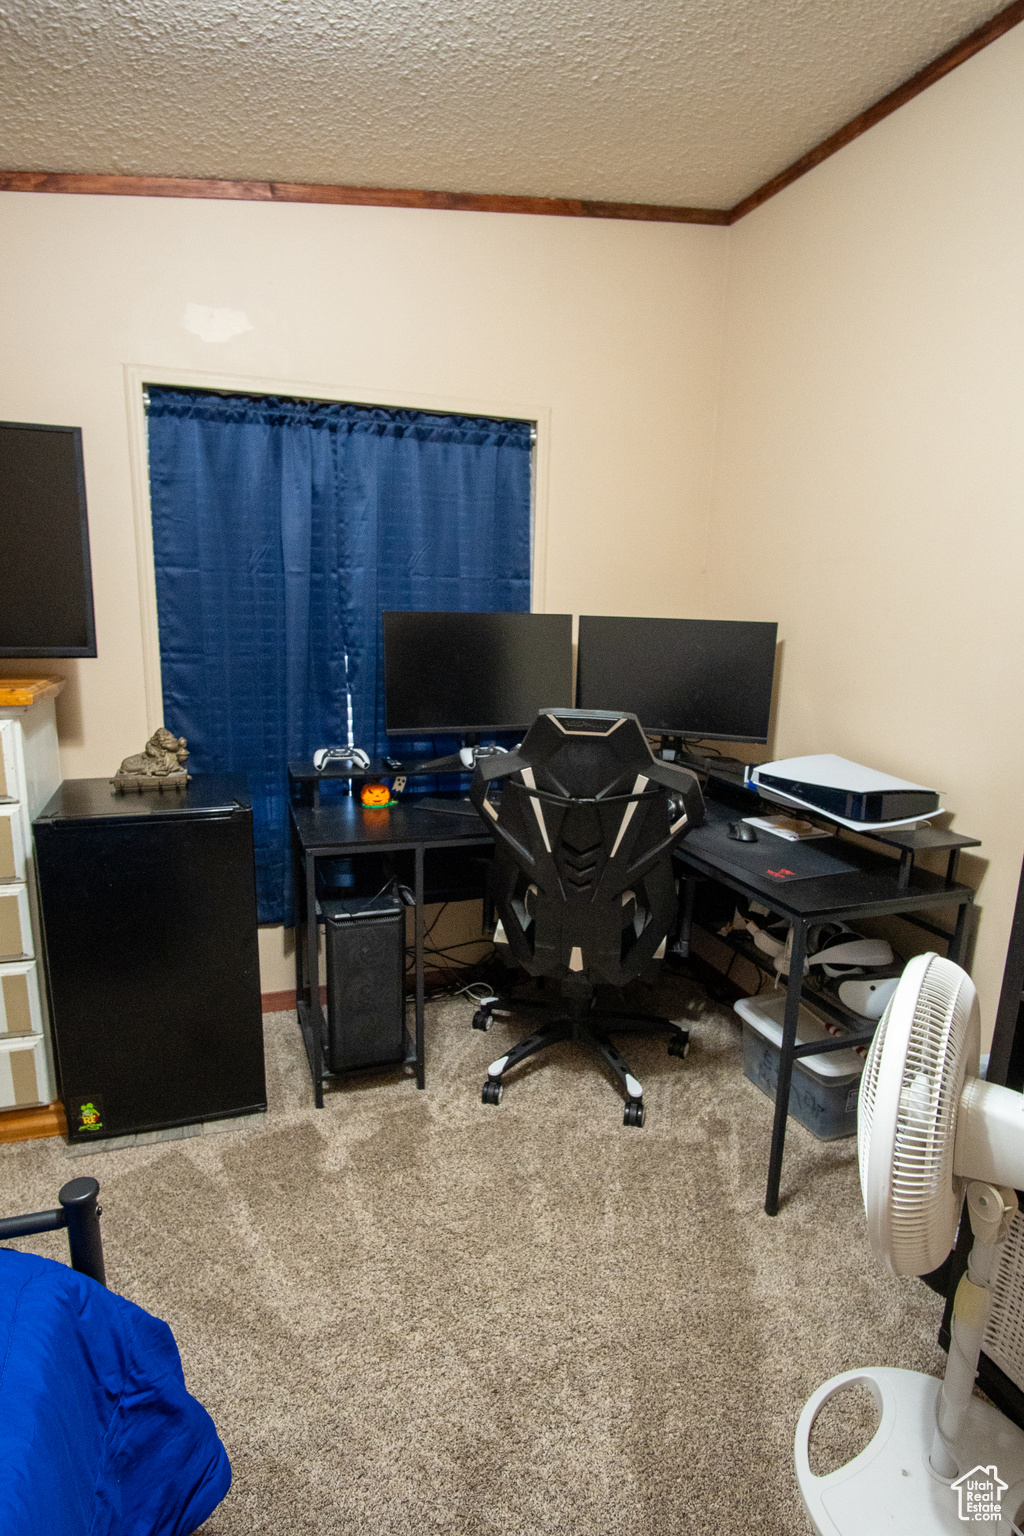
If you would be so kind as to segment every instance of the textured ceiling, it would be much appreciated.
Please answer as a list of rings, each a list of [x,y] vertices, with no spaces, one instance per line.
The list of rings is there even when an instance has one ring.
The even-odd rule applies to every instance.
[[[1001,7],[977,0],[645,0],[304,0],[0,0],[0,169],[297,181],[728,207],[990,17]]]

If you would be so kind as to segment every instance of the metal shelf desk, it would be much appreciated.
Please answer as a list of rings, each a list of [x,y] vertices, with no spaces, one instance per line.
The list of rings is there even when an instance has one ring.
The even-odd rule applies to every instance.
[[[412,852],[414,856],[415,1027],[413,1051],[407,1062],[415,1066],[417,1087],[425,1087],[424,1012],[424,860],[428,850],[447,847],[491,846],[492,838],[479,819],[420,809],[413,801],[387,809],[364,808],[356,796],[325,805],[291,807],[295,876],[296,914],[295,952],[297,1009],[313,1082],[316,1106],[323,1107],[323,1082],[333,1076],[324,1067],[325,1014],[321,1000],[316,885],[317,860],[373,852],[382,853]]]
[[[695,886],[701,878],[710,878],[747,897],[766,904],[788,922],[793,933],[765,1204],[766,1214],[777,1215],[793,1063],[798,1058],[869,1043],[876,1025],[825,1042],[795,1043],[809,928],[816,923],[900,915],[946,941],[948,957],[963,965],[968,913],[975,893],[972,888],[953,880],[954,860],[945,878],[915,867],[906,859],[897,860],[840,837],[794,845],[761,832],[783,870],[787,847],[813,847],[852,867],[840,872],[802,878],[775,877],[742,869],[736,850],[752,846],[727,841],[726,824],[754,811],[754,805],[740,809],[707,799],[706,821],[678,846],[675,856],[685,882],[680,933],[674,953],[688,955]],[[977,846],[977,840],[937,832],[934,838],[912,843],[912,848]],[[920,917],[919,913],[943,906],[956,907],[956,921],[952,933]],[[904,847],[890,834],[885,840]]]

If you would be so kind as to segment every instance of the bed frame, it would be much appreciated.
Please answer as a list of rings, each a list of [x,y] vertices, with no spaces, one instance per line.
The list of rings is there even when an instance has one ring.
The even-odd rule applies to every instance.
[[[69,1181],[58,1191],[59,1208],[15,1217],[0,1218],[0,1241],[31,1236],[40,1232],[67,1229],[72,1268],[105,1286],[105,1270],[99,1222],[101,1208],[98,1204],[99,1184],[93,1177],[81,1177]]]

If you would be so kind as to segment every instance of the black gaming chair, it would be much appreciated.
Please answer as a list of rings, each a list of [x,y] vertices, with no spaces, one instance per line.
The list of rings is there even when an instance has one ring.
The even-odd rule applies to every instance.
[[[492,894],[513,957],[530,975],[560,980],[559,1001],[492,997],[482,1002],[473,1021],[476,1028],[488,1029],[492,1013],[531,1008],[555,1010],[550,1023],[491,1064],[483,1092],[483,1103],[499,1104],[506,1070],[549,1045],[571,1038],[603,1055],[626,1095],[624,1124],[643,1125],[643,1090],[609,1038],[609,1034],[668,1031],[670,1054],[686,1056],[689,1032],[667,1018],[639,1013],[595,1011],[595,987],[602,983],[619,988],[640,975],[655,958],[674,922],[677,906],[671,851],[703,818],[703,801],[696,778],[679,766],[654,758],[636,716],[619,712],[550,709],[540,712],[517,751],[478,760],[470,799],[495,836]],[[503,780],[500,803],[491,801],[490,786]]]

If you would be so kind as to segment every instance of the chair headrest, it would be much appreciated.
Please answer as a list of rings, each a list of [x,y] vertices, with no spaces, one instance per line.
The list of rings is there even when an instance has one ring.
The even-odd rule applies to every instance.
[[[610,711],[557,709],[541,710],[541,716],[549,717],[563,734],[599,737],[607,737],[631,720],[639,730],[639,721],[635,715],[622,711]]]
[[[551,708],[540,712],[530,727],[519,749],[519,756],[535,769],[537,787],[565,795],[587,797],[631,790],[637,774],[653,764],[652,753],[636,716],[626,712],[588,711]]]

